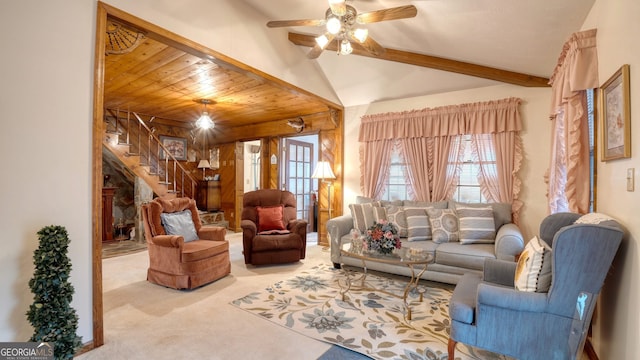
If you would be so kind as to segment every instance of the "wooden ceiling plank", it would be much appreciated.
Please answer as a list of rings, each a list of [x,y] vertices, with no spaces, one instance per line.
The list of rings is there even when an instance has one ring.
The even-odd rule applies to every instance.
[[[352,55],[357,55],[384,60],[397,62],[466,75],[517,85],[528,87],[549,87],[548,80],[550,79],[541,77],[484,66],[450,59],[387,48],[385,52],[378,56],[374,56],[356,43],[353,43],[353,50]],[[311,35],[289,32],[289,39],[293,44],[309,47],[315,46],[315,38]],[[324,50],[337,51],[336,43],[332,42]]]

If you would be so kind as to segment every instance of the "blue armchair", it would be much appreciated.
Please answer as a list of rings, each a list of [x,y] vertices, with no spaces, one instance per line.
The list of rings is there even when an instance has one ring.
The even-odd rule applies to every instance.
[[[456,286],[450,304],[451,329],[448,348],[449,358],[453,360],[457,342],[521,359],[579,359],[583,349],[596,300],[623,236],[623,231],[617,222],[608,220],[595,224],[574,223],[581,215],[570,213],[558,213],[546,217],[541,224],[539,237],[552,247],[552,280],[548,292],[528,292],[516,290],[513,286],[517,263],[491,259],[485,262],[483,275],[465,274]]]

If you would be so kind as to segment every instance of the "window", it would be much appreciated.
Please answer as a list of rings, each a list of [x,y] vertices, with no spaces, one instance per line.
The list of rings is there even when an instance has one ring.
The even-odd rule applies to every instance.
[[[400,153],[399,146],[394,146],[391,156],[389,177],[385,186],[385,190],[381,200],[402,200],[409,199],[409,186],[405,179],[405,174],[407,169],[407,165]]]
[[[477,159],[474,159],[471,141],[471,135],[465,135],[460,138],[463,143],[464,154],[462,163],[458,164],[461,168],[460,175],[456,189],[453,195],[453,199],[458,202],[467,203],[484,203],[487,202],[481,192],[480,185],[478,179],[478,175],[480,168],[480,164]],[[495,168],[495,157],[493,153],[490,159],[492,160],[487,164],[492,164]],[[482,140],[490,141],[490,135],[484,135]]]

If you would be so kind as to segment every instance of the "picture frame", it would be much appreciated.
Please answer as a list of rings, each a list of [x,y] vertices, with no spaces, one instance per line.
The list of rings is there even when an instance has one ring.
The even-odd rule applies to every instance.
[[[161,143],[167,150],[176,160],[183,161],[187,160],[187,139],[178,137],[164,136],[160,135],[159,138]],[[166,156],[164,151],[161,147],[160,152],[160,159],[165,160]]]
[[[602,142],[601,161],[606,161],[631,157],[630,85],[629,82],[629,65],[625,64],[612,75],[599,89],[600,111],[600,125],[602,136]]]

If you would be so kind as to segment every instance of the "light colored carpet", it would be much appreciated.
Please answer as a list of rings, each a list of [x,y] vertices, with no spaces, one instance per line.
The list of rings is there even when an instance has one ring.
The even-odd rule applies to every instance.
[[[230,304],[234,300],[266,285],[291,276],[299,271],[323,264],[330,265],[330,253],[315,244],[315,234],[309,235],[306,259],[294,264],[254,267],[245,265],[242,254],[242,233],[227,235],[229,241],[232,266],[230,275],[213,283],[191,291],[178,291],[146,282],[146,273],[149,262],[147,251],[107,259],[103,260],[104,327],[105,345],[77,357],[77,359],[259,359],[316,359],[331,348],[330,344],[315,340],[256,317]]]

